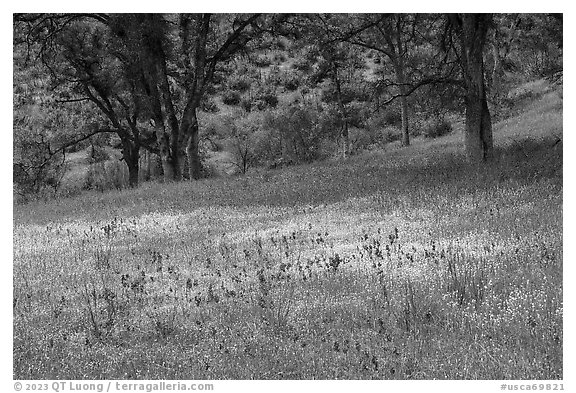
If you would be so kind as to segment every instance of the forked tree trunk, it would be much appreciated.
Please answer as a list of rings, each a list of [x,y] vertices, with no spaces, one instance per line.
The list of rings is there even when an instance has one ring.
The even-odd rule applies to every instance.
[[[201,177],[201,164],[199,156],[199,130],[195,106],[191,106],[185,110],[185,112],[182,117],[180,129],[177,133],[173,131],[170,136],[164,130],[163,126],[157,127],[156,132],[164,176],[164,182],[175,181],[180,181],[184,179],[184,174],[187,169],[190,179],[196,180]],[[186,162],[189,164],[186,169]]]

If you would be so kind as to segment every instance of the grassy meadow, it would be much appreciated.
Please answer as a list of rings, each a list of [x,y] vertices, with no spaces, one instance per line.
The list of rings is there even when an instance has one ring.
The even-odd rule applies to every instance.
[[[133,190],[87,193],[73,198],[14,206],[13,293],[13,378],[17,379],[563,379],[562,170],[562,100],[555,91],[548,91],[529,103],[518,114],[494,125],[495,161],[478,167],[464,161],[461,131],[434,140],[416,139],[408,149],[391,144],[383,151],[369,151],[344,160],[331,160],[272,171],[256,170],[244,176],[167,185],[150,183]]]

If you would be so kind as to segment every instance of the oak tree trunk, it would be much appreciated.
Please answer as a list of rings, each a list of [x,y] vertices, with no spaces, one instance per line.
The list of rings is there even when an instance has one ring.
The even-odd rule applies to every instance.
[[[493,142],[491,122],[491,118],[488,107],[485,91],[475,91],[468,94],[466,100],[466,118],[465,147],[467,156],[470,161],[475,162],[486,161],[491,159],[493,154]]]
[[[180,144],[174,144],[172,152],[173,156],[173,160],[174,180],[177,181],[181,181],[184,179],[185,165],[186,157],[184,149]]]
[[[199,156],[199,142],[198,127],[197,122],[195,126],[194,126],[186,147],[186,151],[188,162],[189,178],[195,180],[200,179],[201,175],[201,164]]]
[[[137,161],[136,163],[130,162],[131,163],[126,163],[128,164],[129,178],[129,185],[132,189],[138,186],[139,178],[139,167]]]
[[[397,22],[395,34],[396,45],[393,45],[392,41],[389,41],[389,47],[394,54],[393,63],[394,63],[396,80],[398,84],[400,92],[400,97],[402,129],[402,146],[409,146],[410,144],[409,124],[408,115],[408,103],[404,57],[406,53],[406,48],[402,41],[402,31],[400,21]]]
[[[343,121],[341,130],[342,150],[342,155],[344,159],[349,155],[350,151],[349,129],[347,112],[343,101],[342,94],[340,79],[338,73],[338,68],[337,63],[333,62],[333,76],[335,84],[338,105],[341,117]]]
[[[483,50],[489,22],[489,17],[484,14],[464,14],[458,19],[461,48],[461,62],[466,90],[466,114],[465,147],[467,158],[472,162],[478,162],[490,160],[493,155],[493,143],[491,117],[487,103],[484,71]]]
[[[164,182],[170,182],[175,179],[174,174],[175,173],[173,163],[169,140],[167,133],[165,133],[163,127],[156,127],[158,145],[159,149],[159,153],[161,160],[162,165],[163,175]]]
[[[182,126],[182,133],[184,137],[182,142],[185,147],[186,154],[188,161],[188,171],[190,180],[196,180],[201,178],[201,163],[199,155],[199,128],[196,110],[196,106],[192,104],[186,111],[183,117]]]
[[[406,89],[404,85],[401,85],[400,90],[401,95],[400,99],[401,109],[402,144],[402,146],[409,146],[410,144],[409,124],[408,113],[408,99],[406,96]]]
[[[409,146],[410,144],[409,124],[408,117],[408,108],[407,97],[403,96],[401,98],[401,109],[402,131],[402,146]]]
[[[124,139],[122,141],[122,151],[123,159],[127,165],[129,176],[129,185],[132,189],[138,186],[139,178],[139,154],[140,146],[131,141],[132,140]]]
[[[144,172],[144,181],[149,181],[151,178],[151,161],[152,161],[150,152],[146,150],[144,150],[144,158],[143,165],[145,169]]]

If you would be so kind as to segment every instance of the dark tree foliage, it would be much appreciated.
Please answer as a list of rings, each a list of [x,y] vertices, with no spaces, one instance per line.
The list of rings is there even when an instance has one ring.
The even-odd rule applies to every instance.
[[[187,162],[189,178],[197,179],[200,175],[197,111],[221,64],[229,61],[239,52],[247,49],[249,41],[263,33],[265,23],[275,17],[264,18],[260,15],[197,14],[164,15],[156,14],[65,14],[61,15],[15,15],[15,29],[22,32],[20,43],[24,44],[40,58],[56,83],[67,86],[71,101],[90,100],[109,121],[122,141],[124,158],[130,170],[131,183],[135,185],[137,178],[139,149],[144,148],[159,154],[162,159],[165,180],[181,180],[184,176],[184,167]]]

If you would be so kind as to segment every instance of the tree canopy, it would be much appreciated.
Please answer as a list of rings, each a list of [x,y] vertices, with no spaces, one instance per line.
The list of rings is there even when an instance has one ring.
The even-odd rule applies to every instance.
[[[15,14],[13,19],[14,37],[14,181],[37,192],[43,183],[56,183],[67,152],[99,134],[109,135],[103,143],[119,150],[129,172],[129,186],[138,185],[143,154],[158,157],[164,182],[203,177],[203,140],[207,138],[243,138],[243,171],[247,171],[249,156],[252,164],[290,154],[290,160],[312,159],[324,156],[328,140],[346,157],[361,145],[398,139],[406,147],[422,122],[432,117],[440,119],[448,113],[465,115],[465,151],[470,160],[485,161],[492,157],[492,115],[499,112],[510,75],[550,76],[557,79],[562,70],[562,14],[133,14]],[[219,118],[232,111],[237,133],[224,132]],[[286,125],[273,119],[285,119]]]

